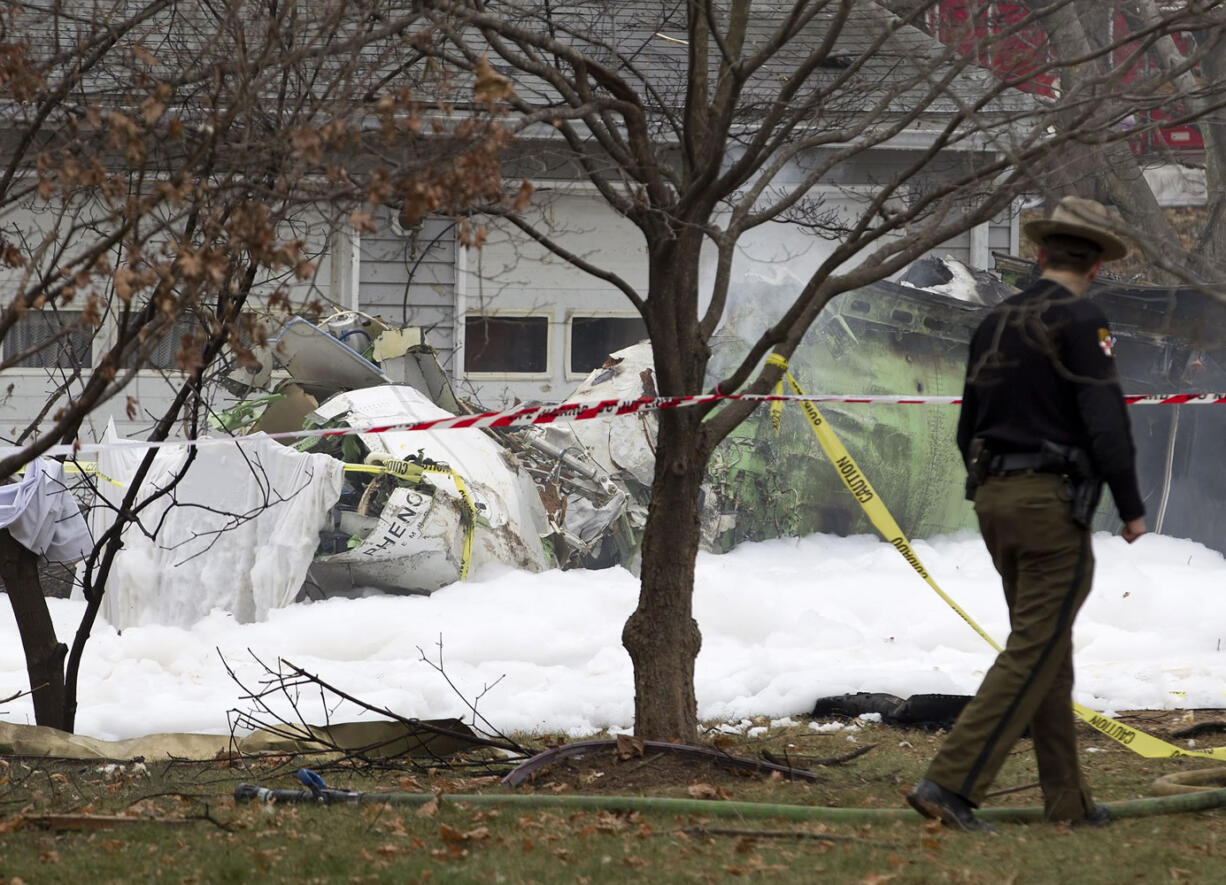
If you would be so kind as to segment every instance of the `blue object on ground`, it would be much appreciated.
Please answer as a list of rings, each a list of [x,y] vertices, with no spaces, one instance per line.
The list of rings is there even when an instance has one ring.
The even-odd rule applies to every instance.
[[[326,784],[322,777],[315,771],[304,767],[297,770],[297,776],[301,783],[310,789],[312,793],[317,794],[324,789],[326,789]]]

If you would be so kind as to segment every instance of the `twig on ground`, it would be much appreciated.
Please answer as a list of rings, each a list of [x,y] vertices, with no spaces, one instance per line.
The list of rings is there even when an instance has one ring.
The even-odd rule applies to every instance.
[[[662,758],[664,754],[660,753],[656,753],[649,756],[629,767],[625,771],[628,773],[637,771],[657,761]]]
[[[192,818],[165,818],[101,814],[63,813],[48,813],[44,814],[28,814],[23,816],[24,822],[46,829],[59,830],[92,830],[139,824],[157,824],[169,826],[181,826],[192,822]]]
[[[491,759],[461,760],[452,755],[440,755],[431,745],[434,738],[448,738],[474,748],[489,748],[516,755],[509,762],[532,755],[533,751],[495,731],[493,737],[474,732],[462,723],[454,729],[441,724],[401,716],[389,709],[368,703],[284,659],[278,659],[275,669],[249,650],[250,655],[265,672],[255,687],[246,686],[223,656],[222,662],[231,678],[242,690],[242,698],[252,704],[251,710],[229,710],[231,726],[231,758],[246,763],[246,757],[238,749],[238,729],[259,730],[294,743],[321,748],[301,755],[315,755],[314,767],[322,770],[347,766],[359,762],[369,767],[395,770],[437,768],[457,769],[478,767],[491,772]],[[337,710],[344,702],[404,726],[405,731],[359,747],[343,746],[333,741],[329,731]],[[318,702],[323,711],[324,724],[320,727],[310,724],[301,704],[303,688],[318,693]],[[390,753],[385,750],[407,740],[418,742],[408,752]],[[292,713],[292,722],[273,707],[283,708],[287,703]],[[318,753],[338,754],[339,758],[319,760]],[[292,758],[298,754],[288,750],[285,757]],[[471,710],[476,705],[465,700]]]
[[[235,829],[232,825],[219,820],[212,816],[209,805],[205,802],[203,813],[196,815],[189,815],[187,819],[192,820],[202,820],[211,823],[220,829],[226,832],[231,832]]]
[[[486,694],[501,682],[505,675],[501,676],[491,684],[484,686],[481,692],[471,701],[463,694],[446,673],[443,660],[443,643],[441,633],[437,642],[438,652],[438,660],[437,664],[427,658],[424,651],[418,647],[421,660],[437,672],[454,692],[469,709],[473,716],[472,727],[476,729],[478,720],[482,723],[481,731],[493,735],[498,739],[505,742],[510,748],[529,756],[533,752],[521,746],[492,725],[478,710],[477,705]]]
[[[878,744],[872,744],[859,747],[847,753],[829,757],[791,756],[786,754],[783,761],[766,749],[761,752],[762,758],[769,762],[795,767],[797,762],[802,763],[807,767],[816,766],[825,766],[841,764],[852,760],[864,755],[875,748]]]
[[[985,798],[996,797],[1024,791],[1040,787],[1040,782],[1036,782],[999,789],[986,793]]]
[[[191,800],[202,800],[208,797],[209,794],[186,793],[181,791],[166,791],[144,795],[130,801],[126,807],[129,808],[139,803],[150,799],[170,797],[176,797]]]
[[[750,838],[803,839],[811,839],[834,842],[844,842],[890,848],[900,848],[900,843],[863,839],[859,837],[837,834],[817,833],[801,830],[763,830],[709,827],[691,827],[672,831],[683,833],[688,836],[729,836]]]

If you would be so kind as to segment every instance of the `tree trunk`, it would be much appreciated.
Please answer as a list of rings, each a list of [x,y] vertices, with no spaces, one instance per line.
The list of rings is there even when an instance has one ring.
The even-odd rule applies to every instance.
[[[694,685],[695,660],[701,645],[701,636],[693,614],[693,567],[699,544],[699,488],[705,475],[706,456],[700,451],[701,423],[691,409],[660,411],[653,494],[642,544],[641,587],[638,606],[623,628],[622,640],[633,662],[635,690],[635,735],[646,739],[694,743],[697,739],[697,712]]]
[[[1199,123],[1205,145],[1206,174],[1208,215],[1200,240],[1198,250],[1210,268],[1210,273],[1219,278],[1226,272],[1226,110],[1216,107]],[[1216,52],[1208,53],[1202,61],[1204,77],[1211,84],[1226,84],[1226,54],[1219,48]]]
[[[1137,244],[1148,256],[1181,254],[1179,238],[1144,177],[1139,161],[1125,142],[1117,141],[1104,145],[1070,142],[1055,156],[1045,180],[1055,198],[1071,193],[1096,199],[1116,207],[1126,222],[1136,229],[1147,232],[1147,243]],[[1095,48],[1090,38],[1091,33],[1101,38],[1108,33],[1106,23],[1110,8],[1104,4],[1080,0],[1073,4],[1058,6],[1043,19],[1055,58],[1066,60],[1090,57]],[[1080,91],[1088,100],[1091,92],[1099,87],[1106,72],[1107,61],[1102,58],[1063,68],[1060,74],[1062,92]],[[1078,127],[1067,118],[1078,118],[1081,109],[1074,105],[1060,116],[1066,118],[1064,128],[1071,130]],[[1158,281],[1179,282],[1175,275],[1155,268]]]
[[[7,529],[0,529],[0,577],[4,582],[22,641],[30,683],[36,724],[64,729],[64,659],[68,648],[58,641],[39,579],[37,555],[17,542]]]

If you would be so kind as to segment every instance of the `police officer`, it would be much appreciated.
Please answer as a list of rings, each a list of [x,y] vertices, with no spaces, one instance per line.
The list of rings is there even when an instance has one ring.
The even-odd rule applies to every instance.
[[[1072,622],[1090,590],[1093,566],[1089,524],[1102,482],[1108,486],[1124,525],[1121,534],[1130,544],[1147,531],[1135,468],[1135,451],[1113,360],[1114,341],[1102,310],[1082,297],[1104,262],[1125,257],[1128,248],[1111,231],[1107,209],[1091,200],[1066,196],[1047,220],[1028,222],[1024,233],[1039,245],[1040,280],[992,309],[972,338],[957,441],[970,471],[968,486],[985,543],[1003,583],[1012,628],[1006,644],[907,801],[922,814],[963,830],[993,830],[973,814],[1017,739],[1030,727],[1048,821],[1103,824],[1111,819],[1106,807],[1094,804],[1078,763],[1072,702]]]

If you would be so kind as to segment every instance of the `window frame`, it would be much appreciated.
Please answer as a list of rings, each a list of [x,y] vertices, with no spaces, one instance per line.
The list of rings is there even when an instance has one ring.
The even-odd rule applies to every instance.
[[[189,330],[185,327],[190,321],[191,331],[200,330],[203,326],[201,319],[188,311],[180,314],[172,325],[165,338],[159,341],[151,351],[147,360],[136,370],[140,376],[152,376],[161,377],[169,375],[187,377],[185,373],[174,363],[174,355],[180,345],[180,338]],[[165,341],[170,348],[169,361],[171,365],[165,366],[154,365],[152,361],[157,349]]]
[[[57,362],[50,365],[44,366],[14,365],[3,370],[6,375],[11,373],[24,377],[44,377],[50,372],[71,373],[77,369],[72,365],[61,365]],[[92,330],[89,334],[88,360],[81,368],[82,377],[88,378],[96,367],[99,358],[98,341],[105,328]],[[10,333],[16,329],[19,324],[32,314],[42,317],[50,313],[54,315],[63,314],[74,314],[78,320],[84,313],[84,309],[74,309],[70,307],[45,307],[37,310],[32,309],[17,321]],[[0,341],[0,359],[8,359],[7,355],[3,353],[4,342]]]
[[[555,358],[552,331],[555,325],[554,310],[527,309],[469,310],[464,313],[461,319],[461,327],[463,331],[462,372],[464,378],[480,381],[495,380],[538,381],[550,381],[553,377]],[[517,318],[539,318],[545,320],[545,368],[542,372],[478,371],[468,369],[468,354],[470,345],[468,324],[470,319],[515,319]]]
[[[573,324],[575,319],[631,319],[646,323],[637,311],[631,311],[612,309],[605,310],[597,309],[573,309],[567,312],[565,327],[565,337],[563,357],[564,376],[567,381],[580,381],[586,378],[592,370],[577,372],[571,371],[571,360],[573,349]],[[644,327],[644,332],[642,340],[648,338],[647,332]]]

